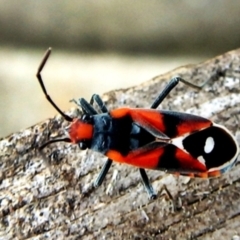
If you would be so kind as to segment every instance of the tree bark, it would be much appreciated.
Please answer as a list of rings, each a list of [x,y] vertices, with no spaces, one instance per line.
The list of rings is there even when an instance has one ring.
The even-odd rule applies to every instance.
[[[0,140],[0,161],[1,167],[0,180],[0,239],[41,239],[45,238],[54,239],[224,239],[230,239],[235,235],[240,235],[240,168],[237,164],[232,170],[218,178],[210,179],[191,179],[187,177],[179,177],[159,171],[147,171],[154,188],[158,195],[156,200],[150,201],[141,183],[139,173],[136,168],[127,165],[113,164],[102,186],[96,189],[91,186],[106,158],[101,155],[90,150],[82,151],[76,145],[64,143],[51,144],[42,152],[37,148],[43,143],[50,139],[64,134],[63,128],[68,124],[59,115]],[[132,107],[149,107],[159,93],[173,76],[177,75],[193,83],[200,84],[208,80],[207,84],[199,91],[180,83],[161,104],[161,108],[192,113],[206,117],[228,128],[236,137],[240,145],[240,48],[200,64],[182,67],[163,75],[158,76],[143,84],[132,88],[113,91],[103,95],[103,99],[109,109],[126,105]],[[77,109],[69,113],[73,116],[78,116],[81,112]],[[166,190],[161,191],[164,185],[168,188],[169,195]]]

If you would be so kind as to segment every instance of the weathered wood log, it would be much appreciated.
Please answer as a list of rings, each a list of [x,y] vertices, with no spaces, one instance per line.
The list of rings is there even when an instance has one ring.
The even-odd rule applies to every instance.
[[[239,165],[235,166],[230,172],[218,178],[212,179],[190,179],[186,177],[178,177],[158,171],[148,171],[151,180],[154,188],[158,193],[157,200],[149,201],[141,183],[138,169],[129,166],[114,164],[102,186],[97,189],[92,188],[92,184],[105,158],[99,154],[89,151],[80,151],[78,147],[70,144],[62,143],[49,145],[41,155],[37,147],[54,136],[63,134],[63,129],[67,124],[59,115],[20,132],[16,133],[0,140],[0,163],[1,167],[0,178],[0,239],[42,239],[47,237],[51,239],[194,239],[230,239],[235,235],[240,235],[240,182]],[[240,145],[240,49],[225,54],[200,64],[182,67],[132,88],[114,91],[104,94],[103,98],[109,110],[124,105],[135,107],[148,107],[171,77],[178,75],[187,80],[199,84],[209,79],[208,83],[200,92],[181,83],[176,87],[162,104],[161,108],[193,113],[207,117],[218,123],[226,126],[236,137]],[[164,191],[160,191],[165,184],[172,197]],[[74,110],[70,114],[75,115],[80,114],[78,110]]]

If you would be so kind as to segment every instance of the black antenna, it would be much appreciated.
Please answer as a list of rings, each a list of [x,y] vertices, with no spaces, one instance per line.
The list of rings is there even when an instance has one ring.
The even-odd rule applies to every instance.
[[[47,99],[56,110],[63,116],[66,121],[72,122],[73,120],[74,119],[64,113],[54,102],[48,94],[44,84],[41,76],[41,72],[45,65],[51,53],[51,48],[49,48],[46,52],[38,68],[38,70],[36,75],[42,89]]]
[[[39,150],[41,150],[47,146],[48,145],[52,143],[59,142],[71,142],[71,139],[69,138],[58,138],[60,139],[56,139],[50,140],[39,147]]]

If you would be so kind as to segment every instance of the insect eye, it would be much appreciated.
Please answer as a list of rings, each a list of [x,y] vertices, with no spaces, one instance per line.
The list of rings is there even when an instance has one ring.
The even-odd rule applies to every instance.
[[[92,123],[92,116],[90,115],[84,114],[81,119],[82,121],[88,123]]]
[[[84,150],[88,148],[87,143],[85,141],[81,141],[79,144],[79,148],[82,150]]]

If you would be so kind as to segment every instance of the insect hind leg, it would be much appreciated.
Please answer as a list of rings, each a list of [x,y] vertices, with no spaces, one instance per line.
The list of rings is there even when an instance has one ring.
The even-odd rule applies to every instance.
[[[110,159],[108,159],[105,163],[97,177],[94,183],[94,187],[99,187],[101,185],[105,178],[112,164],[112,160]]]
[[[150,182],[145,170],[141,168],[139,168],[140,173],[142,180],[144,186],[148,194],[150,200],[151,199],[156,199],[157,196],[153,189],[153,188]]]

